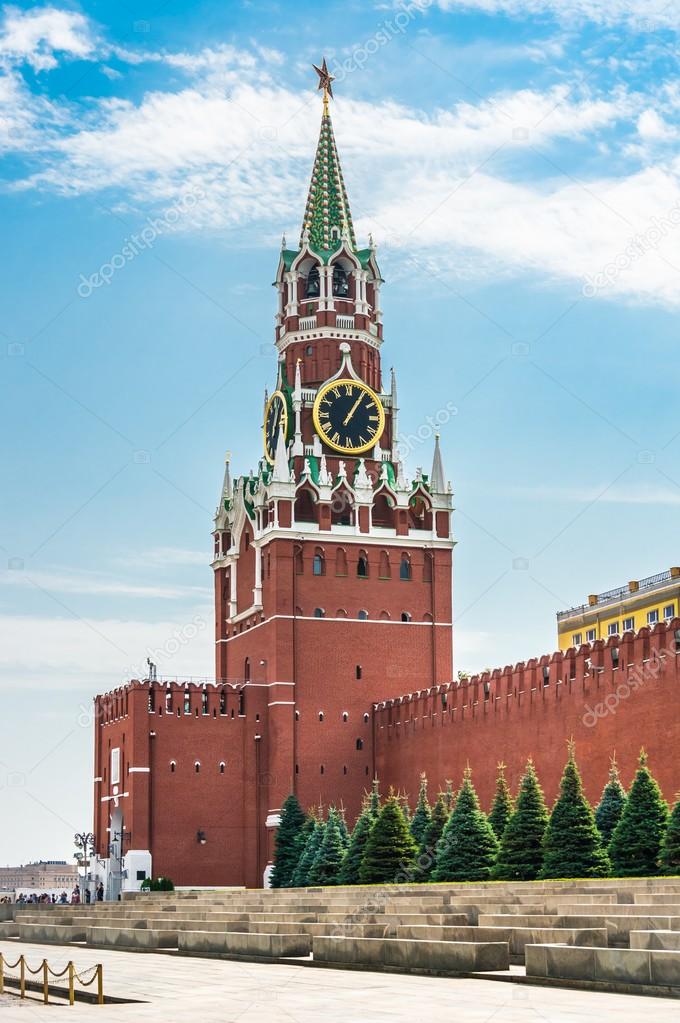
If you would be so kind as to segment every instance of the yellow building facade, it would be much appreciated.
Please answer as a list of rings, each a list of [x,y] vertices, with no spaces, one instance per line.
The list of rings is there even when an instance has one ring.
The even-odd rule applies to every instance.
[[[588,595],[588,603],[557,613],[558,643],[559,649],[563,652],[572,647],[632,631],[680,616],[680,567],[673,567],[666,571],[644,579],[631,581],[625,586],[599,594]]]

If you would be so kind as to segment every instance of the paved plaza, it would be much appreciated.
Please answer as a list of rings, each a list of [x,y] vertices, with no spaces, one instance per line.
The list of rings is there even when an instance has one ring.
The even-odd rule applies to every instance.
[[[136,953],[0,941],[0,951],[12,960],[22,951],[31,965],[45,958],[57,969],[72,958],[81,971],[100,961],[104,966],[104,988],[107,995],[138,999],[139,1003],[99,1007],[80,1003],[72,1007],[45,1007],[38,1003],[0,1003],[1,1023],[17,1020],[52,1020],[71,1016],[101,1021],[156,1021],[164,1023],[193,1019],[202,1023],[236,1023],[378,1023],[397,1020],[412,1023],[558,1023],[590,1023],[594,1020],[614,1020],[618,1023],[678,1023],[680,1004],[678,1000],[532,986],[481,979],[459,979],[236,962],[152,953]]]

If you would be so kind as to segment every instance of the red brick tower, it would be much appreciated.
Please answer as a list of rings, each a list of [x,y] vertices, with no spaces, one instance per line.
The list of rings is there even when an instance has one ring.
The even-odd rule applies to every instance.
[[[252,723],[257,778],[245,803],[258,806],[270,831],[269,842],[262,840],[261,870],[271,852],[271,838],[283,800],[293,790],[303,804],[343,805],[352,819],[375,772],[371,705],[403,690],[420,690],[452,679],[452,490],[446,482],[437,440],[430,476],[418,469],[412,482],[397,455],[397,397],[394,373],[386,390],[380,369],[383,332],[380,299],[381,276],[372,239],[368,248],[358,249],[329,113],[330,77],[321,71],[324,105],[319,139],[298,247],[282,247],[275,283],[278,295],[275,343],[278,355],[274,392],[264,400],[263,457],[255,474],[232,481],[228,464],[214,528],[216,639],[216,679],[240,690],[242,715],[256,702],[265,714]]]

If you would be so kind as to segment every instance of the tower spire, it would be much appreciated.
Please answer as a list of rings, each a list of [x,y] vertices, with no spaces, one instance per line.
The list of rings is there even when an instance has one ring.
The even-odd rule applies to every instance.
[[[440,445],[440,440],[439,433],[435,433],[435,444],[432,468],[430,476],[430,487],[433,494],[444,494],[446,491],[446,484]]]
[[[352,246],[356,249],[356,241],[348,198],[334,136],[328,101],[333,97],[332,86],[333,78],[324,59],[321,67],[313,66],[319,78],[318,88],[323,91],[323,110],[319,137],[301,232],[300,247],[304,244],[307,231],[310,247],[317,252],[329,251],[338,247],[345,232]]]

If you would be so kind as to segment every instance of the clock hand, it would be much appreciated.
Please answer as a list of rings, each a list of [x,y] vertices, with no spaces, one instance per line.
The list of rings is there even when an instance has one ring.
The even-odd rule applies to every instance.
[[[350,420],[356,411],[362,400],[364,396],[362,392],[357,400],[344,420],[342,425],[347,426]]]

